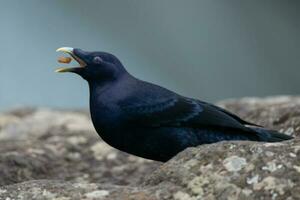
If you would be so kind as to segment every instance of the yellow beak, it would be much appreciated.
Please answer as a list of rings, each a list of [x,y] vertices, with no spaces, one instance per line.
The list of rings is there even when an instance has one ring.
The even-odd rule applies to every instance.
[[[70,72],[74,70],[74,68],[70,68],[62,67],[63,68],[59,68],[55,70],[55,72],[60,73],[66,72]]]
[[[69,54],[71,57],[79,63],[79,66],[77,67],[70,68],[62,67],[55,70],[55,72],[61,73],[64,72],[72,72],[76,71],[76,68],[82,68],[86,66],[86,63],[81,59],[76,56],[73,51],[74,51],[74,48],[70,47],[61,47],[56,50],[56,52],[61,52]]]
[[[74,48],[68,47],[62,47],[60,48],[59,48],[55,51],[58,52],[62,52],[67,53],[71,55],[73,54],[73,52]]]

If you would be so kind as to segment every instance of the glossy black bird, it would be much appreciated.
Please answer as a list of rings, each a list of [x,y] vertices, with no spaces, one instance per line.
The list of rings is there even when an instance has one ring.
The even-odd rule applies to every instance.
[[[80,49],[75,49],[67,47],[63,47],[56,50],[70,54],[80,65],[80,67],[70,68],[60,68],[56,72],[72,72],[79,75],[88,82],[90,93],[90,112],[93,123],[96,130],[103,140],[112,146],[120,150],[145,158],[160,161],[167,161],[179,152],[188,147],[228,140],[245,140],[275,142],[291,139],[292,137],[279,133],[273,130],[269,130],[243,120],[237,116],[223,109],[208,103],[195,99],[182,96],[160,86],[139,80],[127,72],[123,65],[114,55],[103,52],[87,52]]]

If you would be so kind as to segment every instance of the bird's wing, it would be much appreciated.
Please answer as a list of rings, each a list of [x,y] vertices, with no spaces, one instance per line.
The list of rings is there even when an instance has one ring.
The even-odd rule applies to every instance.
[[[212,104],[210,104],[206,102],[200,101],[203,105],[204,104],[211,106],[220,111],[225,113],[226,114],[230,116],[239,122],[245,125],[255,126],[259,127],[263,127],[262,126],[257,124],[246,121],[242,119],[238,116],[220,107],[216,106]]]
[[[120,106],[123,111],[125,112],[129,122],[131,122],[137,125],[151,127],[168,127],[175,126],[197,128],[210,127],[221,128],[246,129],[241,122],[233,117],[227,113],[209,104],[204,103],[194,99],[185,98],[185,97],[178,96],[161,100],[157,100],[151,103],[146,103]]]

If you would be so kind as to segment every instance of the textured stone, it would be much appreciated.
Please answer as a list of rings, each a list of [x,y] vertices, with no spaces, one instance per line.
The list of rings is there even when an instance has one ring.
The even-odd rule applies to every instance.
[[[256,98],[248,98],[220,102],[221,105],[250,121],[293,135],[296,139],[279,143],[268,143],[244,141],[223,142],[186,149],[171,160],[163,164],[156,162],[150,161],[120,152],[106,145],[95,133],[86,114],[81,112],[58,111],[33,109],[28,112],[22,112],[14,111],[0,115],[0,169],[0,185],[0,199],[45,199],[66,200],[89,199],[161,200],[174,199],[178,200],[219,199],[247,199],[251,200],[260,199],[300,199],[300,98],[283,96],[262,99]]]
[[[29,180],[40,179],[56,179],[89,183],[95,182],[100,183],[106,183],[122,185],[138,184],[144,179],[145,174],[149,173],[157,167],[159,163],[133,156],[119,151],[109,146],[101,140],[92,127],[90,119],[85,113],[44,109],[35,109],[30,112],[19,114],[18,110],[0,115],[0,122],[6,121],[0,127],[0,133],[1,137],[0,142],[0,185],[5,185]]]
[[[277,96],[279,97],[255,98],[245,98],[233,100],[226,100],[218,103],[219,105],[237,114],[244,119],[266,127],[278,130],[285,133],[289,135],[300,135],[300,97],[288,96]]]

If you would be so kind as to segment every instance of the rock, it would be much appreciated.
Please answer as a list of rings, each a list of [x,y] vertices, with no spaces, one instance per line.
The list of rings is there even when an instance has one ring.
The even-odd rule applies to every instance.
[[[149,174],[143,185],[121,186],[108,184],[90,183],[78,180],[74,182],[66,181],[58,181],[48,180],[40,181],[36,180],[2,187],[0,194],[0,199],[5,197],[16,198],[20,196],[26,199],[54,199],[91,199],[95,198],[100,199],[178,199],[182,200],[213,199],[300,199],[300,184],[299,161],[293,157],[287,156],[291,151],[299,157],[300,155],[300,141],[298,139],[290,142],[271,144],[267,143],[245,142],[225,142],[209,145],[205,145],[195,148],[190,148],[181,153],[171,160],[160,167],[154,173]],[[262,170],[269,163],[275,163],[275,170]],[[264,152],[274,152],[274,157],[266,156]],[[240,164],[232,164],[233,168],[226,165],[231,162]],[[247,165],[241,164],[247,162]]]
[[[223,161],[223,165],[227,170],[228,171],[234,172],[235,171],[239,171],[244,167],[246,166],[244,165],[247,165],[246,159],[241,157],[235,156],[235,155],[227,158]]]
[[[36,109],[30,113],[19,115],[14,114],[19,112],[15,110],[6,114],[0,115],[0,122],[6,121],[0,127],[0,186],[29,180],[40,179],[55,179],[93,183],[93,182],[126,185],[141,183],[147,173],[151,173],[160,163],[133,156],[116,150],[104,143],[94,130],[88,115],[78,112],[62,111],[46,109]]]
[[[62,181],[54,180],[34,180],[12,185],[5,186],[4,189],[0,189],[0,199],[21,200],[62,200],[97,200],[120,199],[133,199],[131,200],[138,199],[150,199],[156,199],[153,194],[150,193],[150,191],[137,191],[133,188],[122,186],[118,186],[106,185],[91,183],[78,183]]]
[[[144,183],[146,187],[158,185],[162,187],[167,182],[181,187],[181,191],[193,198],[198,199],[205,199],[211,197],[221,199],[300,199],[300,174],[296,167],[300,165],[299,159],[300,155],[300,139],[281,143],[236,142],[223,142],[210,145],[205,145],[194,148],[190,148],[179,154],[174,158],[165,164],[158,170],[147,178],[146,182]],[[265,152],[273,152],[273,156],[267,156]],[[291,153],[297,155],[296,158],[288,155]]]
[[[92,124],[89,118],[84,114],[76,112],[60,111],[56,110],[44,109],[36,109],[35,111],[31,110],[30,114],[25,108],[20,111],[15,110],[6,114],[0,116],[0,139],[24,139],[41,137],[50,133],[56,132],[58,134],[65,134],[66,130],[69,133],[77,132],[81,132],[90,133],[94,131]],[[25,115],[25,110],[27,111]]]
[[[226,100],[218,103],[219,105],[231,111],[244,119],[266,127],[278,130],[288,135],[299,136],[300,134],[300,97],[288,96],[277,96],[279,97],[256,98],[245,98],[233,100]]]
[[[95,133],[86,114],[79,112],[44,110],[36,109],[30,113],[19,115],[8,113],[0,115],[0,132],[2,136],[0,144],[0,199],[53,199],[58,200],[89,199],[122,199],[153,200],[164,199],[187,200],[210,199],[289,199],[300,199],[300,140],[299,136],[300,124],[300,97],[272,97],[263,99],[253,98],[246,98],[238,100],[222,101],[221,105],[248,120],[274,129],[283,131],[296,137],[296,139],[279,143],[268,143],[244,141],[237,141],[223,142],[190,148],[180,153],[168,162],[162,164],[133,156],[118,151],[106,145]]]

